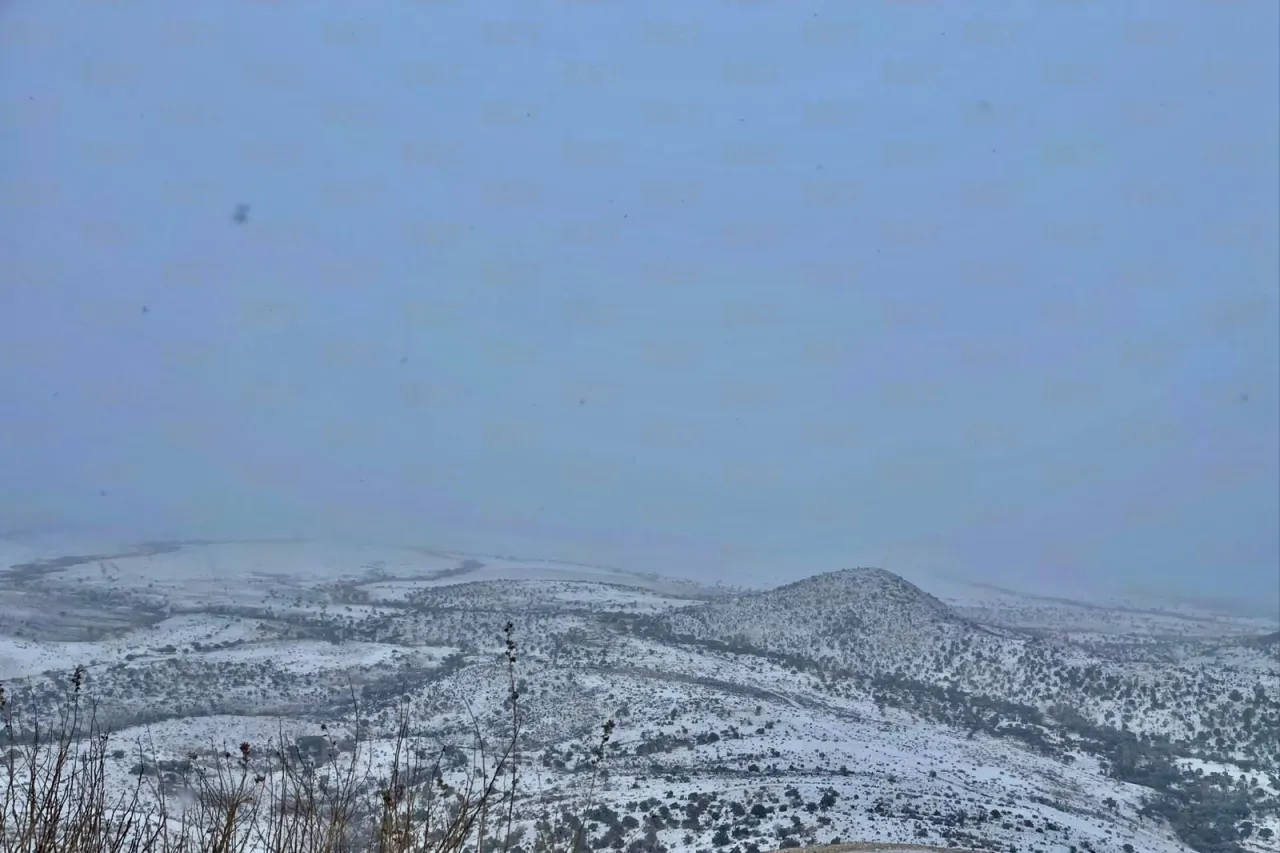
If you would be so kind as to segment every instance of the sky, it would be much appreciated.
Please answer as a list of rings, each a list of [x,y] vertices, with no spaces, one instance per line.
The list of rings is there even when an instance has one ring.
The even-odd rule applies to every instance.
[[[100,530],[137,538],[322,536],[556,558],[706,579],[780,581],[856,565],[946,573],[1042,591],[1149,590],[1280,604],[1280,326],[1278,322],[1278,4],[1265,0],[1010,0],[998,3],[784,0],[494,0],[8,0],[0,15],[0,536]]]

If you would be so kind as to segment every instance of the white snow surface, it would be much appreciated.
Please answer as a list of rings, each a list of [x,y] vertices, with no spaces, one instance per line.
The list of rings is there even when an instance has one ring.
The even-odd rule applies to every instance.
[[[498,732],[510,717],[501,627],[513,623],[520,710],[535,793],[564,797],[585,784],[579,768],[607,718],[616,721],[599,800],[642,821],[663,803],[678,817],[657,835],[675,853],[709,850],[717,826],[734,824],[765,851],[782,844],[781,830],[803,845],[848,841],[945,846],[962,813],[974,838],[1021,850],[1067,852],[1087,838],[1096,850],[1186,851],[1167,824],[1138,815],[1147,789],[1111,779],[1094,756],[1072,748],[1039,754],[1018,740],[943,722],[878,700],[881,689],[857,676],[859,666],[870,666],[1049,710],[1063,701],[1096,723],[1184,736],[1228,724],[1240,762],[1256,748],[1237,725],[1255,697],[1280,702],[1280,670],[1269,647],[1252,639],[1276,627],[1222,614],[1065,601],[952,582],[922,590],[884,570],[843,571],[769,592],[732,593],[665,577],[537,560],[307,542],[135,545],[99,542],[65,551],[0,541],[0,673],[10,697],[57,699],[76,665],[112,715],[112,738],[127,755],[111,762],[111,783],[126,786],[132,766],[248,742],[257,750],[275,739],[327,733],[340,740],[357,732],[375,767],[390,754],[397,712],[406,711],[423,743],[469,747],[475,724]],[[1230,761],[1186,758],[1182,767],[1249,780],[1278,797],[1274,778]],[[1280,824],[1270,815],[1255,822],[1276,835],[1245,840],[1250,853],[1277,853]],[[1097,679],[1111,679],[1130,704],[1096,693]],[[710,818],[684,826],[690,796]],[[825,668],[795,665],[801,658],[826,661]],[[38,562],[78,554],[92,559]]]

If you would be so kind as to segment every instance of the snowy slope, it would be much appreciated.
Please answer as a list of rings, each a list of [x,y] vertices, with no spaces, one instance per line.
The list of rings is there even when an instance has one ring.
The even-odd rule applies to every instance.
[[[837,571],[770,590],[731,593],[671,579],[540,560],[316,543],[162,543],[59,554],[12,547],[0,577],[5,636],[0,642],[0,675],[14,700],[55,707],[78,663],[125,753],[113,762],[112,779],[123,785],[142,756],[149,767],[222,744],[316,735],[322,722],[347,739],[358,709],[371,754],[387,756],[399,709],[408,708],[416,731],[433,742],[467,746],[475,717],[497,732],[509,718],[500,629],[510,619],[518,645],[519,706],[536,790],[565,798],[585,784],[585,755],[605,718],[618,723],[601,795],[604,824],[647,826],[670,851],[760,850],[849,840],[1021,851],[1185,850],[1185,843],[1167,820],[1140,813],[1155,789],[1118,777],[1111,765],[1127,759],[1106,741],[1131,735],[1168,737],[1183,773],[1256,790],[1248,851],[1276,852],[1280,705],[1274,643],[1252,622],[1215,614],[1210,620],[1018,595],[1006,590],[939,586],[937,596],[881,568]],[[162,769],[160,778],[177,791],[180,776]]]

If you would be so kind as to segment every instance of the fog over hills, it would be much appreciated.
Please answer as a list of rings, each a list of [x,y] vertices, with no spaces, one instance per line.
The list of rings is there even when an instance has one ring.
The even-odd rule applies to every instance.
[[[152,542],[64,553],[6,542],[0,580],[0,676],[10,697],[53,713],[77,664],[121,750],[111,761],[111,784],[124,786],[139,772],[173,794],[183,790],[182,764],[229,743],[261,744],[281,731],[304,747],[326,731],[349,743],[358,716],[375,746],[394,737],[402,708],[422,738],[462,748],[473,712],[484,725],[500,727],[509,707],[501,660],[502,626],[510,619],[517,645],[523,753],[538,784],[519,809],[531,821],[539,804],[573,796],[588,779],[590,747],[605,719],[616,721],[590,834],[593,849],[745,852],[843,841],[888,842],[1010,851],[1280,851],[1280,675],[1275,622],[1173,608],[1107,607],[950,582],[924,589],[885,568],[847,568],[766,590],[748,590],[550,560],[310,542]]]
[[[1280,157],[1280,3],[1275,0],[843,0],[0,0],[0,853],[758,853],[844,844],[869,853],[1280,853]],[[226,829],[255,808],[292,832],[233,845]],[[504,811],[501,841],[467,816],[473,786],[485,817]],[[131,841],[171,822],[184,822],[183,843]],[[139,798],[109,816],[106,794]]]

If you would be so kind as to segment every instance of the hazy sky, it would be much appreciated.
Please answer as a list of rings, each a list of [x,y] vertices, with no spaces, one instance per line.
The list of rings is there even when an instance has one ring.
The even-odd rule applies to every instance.
[[[1280,602],[1277,37],[1280,7],[1274,0],[943,2],[444,0],[14,0],[0,4],[0,533],[107,528],[141,536],[333,535],[582,560],[690,576],[787,578],[853,565],[934,569],[1057,591],[1136,585]]]

